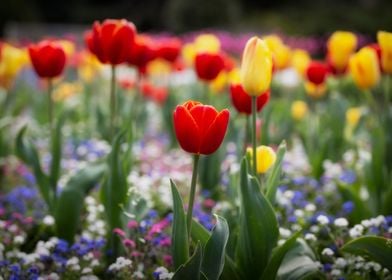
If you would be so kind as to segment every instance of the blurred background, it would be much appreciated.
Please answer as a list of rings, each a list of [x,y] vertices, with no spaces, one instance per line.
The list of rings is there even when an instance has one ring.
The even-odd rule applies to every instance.
[[[134,22],[140,32],[162,32],[181,33],[204,29],[227,30],[234,33],[247,31],[263,33],[270,32],[280,32],[290,35],[325,35],[337,29],[343,29],[357,32],[366,35],[375,36],[377,29],[392,30],[392,0],[348,0],[344,1],[334,0],[283,0],[279,1],[263,0],[147,0],[74,0],[63,1],[43,0],[1,0],[0,7],[0,37],[14,38],[27,37],[38,34],[58,33],[58,30],[69,30],[73,32],[87,27],[95,20],[102,20],[106,18],[125,18]]]

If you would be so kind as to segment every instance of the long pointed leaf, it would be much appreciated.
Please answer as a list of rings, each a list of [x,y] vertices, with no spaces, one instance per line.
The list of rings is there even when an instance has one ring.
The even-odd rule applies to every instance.
[[[286,144],[284,140],[279,146],[277,154],[277,158],[272,170],[267,180],[266,189],[266,196],[269,201],[272,205],[275,203],[277,188],[278,187],[281,174],[283,158],[286,151]]]
[[[52,199],[54,195],[50,188],[49,179],[43,171],[41,167],[39,156],[37,151],[31,142],[31,141],[25,139],[25,133],[28,127],[24,126],[19,132],[17,136],[16,141],[15,147],[17,156],[29,166],[32,168],[33,172],[39,188],[40,193],[47,205],[51,213],[53,210]]]
[[[239,233],[237,251],[237,262],[240,269],[247,279],[258,279],[262,274],[267,264],[273,249],[276,246],[279,233],[277,219],[274,211],[270,203],[260,191],[258,182],[255,177],[250,177],[248,173],[246,159],[244,158],[241,164],[241,176],[240,180],[241,198],[241,207]]]
[[[382,238],[384,237],[370,236],[365,236],[353,240],[344,245],[341,249],[342,251],[367,258],[379,263],[390,271],[392,271],[392,264],[391,260],[392,256],[392,239]]]
[[[216,215],[217,222],[207,243],[204,248],[204,252],[202,266],[202,271],[209,280],[218,280],[223,270],[224,265],[225,261],[225,250],[226,246],[229,236],[229,228],[227,223],[225,219],[221,217]]]
[[[299,231],[294,234],[287,240],[286,240],[284,244],[278,247],[273,250],[272,255],[265,270],[264,271],[260,280],[272,280],[276,279],[276,276],[279,268],[287,252],[291,250],[295,245],[295,243],[297,239],[301,232],[302,231]]]
[[[172,278],[172,280],[185,280],[183,279],[191,280],[208,279],[201,273],[202,253],[202,249],[200,243],[198,243],[195,252],[189,260],[185,263],[180,266]]]
[[[170,179],[173,202],[173,215],[172,238],[172,253],[173,261],[175,269],[186,263],[189,257],[189,247],[185,213],[182,200],[180,195],[174,182]]]

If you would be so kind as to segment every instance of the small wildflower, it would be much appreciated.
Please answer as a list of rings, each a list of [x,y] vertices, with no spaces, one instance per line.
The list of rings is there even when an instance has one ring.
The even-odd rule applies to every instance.
[[[325,225],[329,224],[329,220],[327,216],[323,215],[319,215],[317,218],[317,222],[321,225]]]
[[[334,255],[334,253],[332,249],[328,248],[324,248],[321,254],[325,256],[329,256],[330,257]]]
[[[337,218],[336,220],[335,218],[334,225],[337,227],[346,227],[348,226],[348,222],[346,218]]]

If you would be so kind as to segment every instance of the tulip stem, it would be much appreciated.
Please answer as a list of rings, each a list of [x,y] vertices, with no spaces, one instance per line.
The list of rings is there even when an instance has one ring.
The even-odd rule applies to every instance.
[[[115,93],[116,87],[116,70],[115,65],[112,65],[111,68],[111,79],[110,98],[110,142],[113,138],[114,134],[114,130],[116,115],[116,97]]]
[[[50,77],[48,80],[48,95],[47,93],[48,99],[48,119],[50,132],[52,136],[51,138],[53,139],[54,128],[53,125],[53,102],[52,97],[53,85],[53,81]]]
[[[189,240],[191,233],[192,215],[196,189],[197,176],[198,172],[198,164],[200,156],[199,154],[195,154],[193,160],[193,170],[192,175],[191,186],[187,215],[187,222],[188,238]]]
[[[257,148],[256,133],[257,135],[256,128],[257,130],[256,125],[257,105],[257,96],[252,96],[252,127],[253,125],[252,134],[252,140],[253,154],[252,152],[253,160],[253,170],[254,176],[258,177],[257,176],[257,157],[256,150]]]

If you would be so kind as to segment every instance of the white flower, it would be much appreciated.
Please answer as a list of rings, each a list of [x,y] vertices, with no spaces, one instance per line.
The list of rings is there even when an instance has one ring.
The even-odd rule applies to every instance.
[[[79,271],[81,268],[79,264],[74,264],[76,265],[73,265],[69,268],[73,271]]]
[[[66,262],[66,266],[71,266],[79,264],[79,259],[77,257],[73,257],[71,258]]]
[[[333,256],[334,254],[333,250],[329,248],[324,248],[321,254],[325,256]]]
[[[279,231],[282,238],[289,238],[291,235],[291,231],[287,229],[283,228],[279,228]]]
[[[334,269],[331,271],[331,275],[333,276],[337,276],[341,275],[341,271],[338,269]]]
[[[50,226],[54,225],[55,220],[54,220],[53,216],[49,215],[45,216],[43,219],[43,223],[48,226]]]
[[[81,276],[80,280],[99,280],[99,278],[94,275],[83,275],[85,276]]]
[[[140,271],[137,271],[133,273],[133,277],[137,279],[145,279],[145,278],[144,274]]]
[[[316,241],[317,239],[315,235],[311,233],[307,233],[304,238],[306,239],[304,240],[311,241]]]
[[[336,267],[342,269],[347,265],[347,261],[343,258],[340,257],[336,259],[335,263]]]
[[[364,219],[366,220],[362,220],[361,222],[361,225],[366,228],[370,227],[372,224],[370,220]]]
[[[334,224],[337,227],[346,227],[348,226],[348,222],[347,219],[342,217],[343,218],[339,218],[335,219]]]
[[[294,214],[295,216],[300,218],[304,216],[304,211],[300,209],[296,209],[294,212]]]
[[[15,236],[13,242],[15,244],[19,244],[17,245],[23,244],[25,240],[24,236],[20,235],[16,235],[18,236]]]
[[[329,220],[327,216],[323,215],[319,215],[317,218],[317,222],[322,225],[327,225],[329,222]]]
[[[316,206],[314,204],[310,203],[305,206],[305,210],[309,212],[314,212],[316,210]]]

